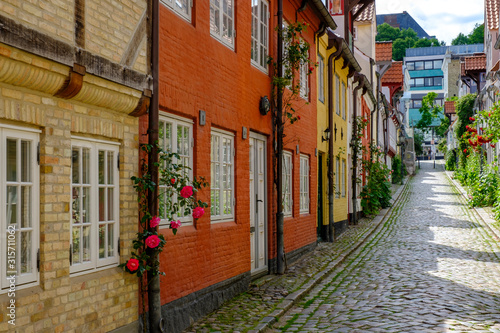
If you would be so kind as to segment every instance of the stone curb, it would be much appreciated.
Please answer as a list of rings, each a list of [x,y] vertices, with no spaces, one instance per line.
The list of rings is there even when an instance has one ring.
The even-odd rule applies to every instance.
[[[335,260],[328,264],[327,268],[324,269],[315,274],[302,288],[288,295],[283,302],[277,305],[277,309],[273,312],[264,318],[257,324],[256,329],[248,331],[248,333],[258,333],[263,332],[277,322],[279,318],[283,317],[286,312],[293,306],[299,302],[309,291],[323,280],[326,276],[332,272],[345,261],[347,257],[348,257],[364,244],[367,239],[375,232],[386,218],[392,211],[395,204],[400,198],[403,191],[409,184],[410,178],[406,176],[404,185],[400,186],[392,198],[392,206],[388,208],[381,210],[378,215],[373,218],[372,223],[375,225],[367,233],[359,238],[357,243]]]
[[[495,223],[496,221],[490,217],[490,215],[481,207],[471,207],[476,213],[477,215],[488,228],[491,232],[492,236],[500,243],[500,231],[495,228],[491,227],[491,224]],[[461,194],[467,202],[468,196],[466,190],[452,177],[453,173],[450,171],[445,171],[447,176]]]

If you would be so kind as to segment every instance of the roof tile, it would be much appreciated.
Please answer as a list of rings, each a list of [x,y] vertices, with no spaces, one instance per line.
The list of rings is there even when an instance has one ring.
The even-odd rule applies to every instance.
[[[486,11],[487,21],[488,28],[491,30],[498,30],[499,28],[499,18],[500,0],[485,0]]]
[[[376,61],[392,61],[392,41],[388,42],[376,42]]]
[[[375,6],[374,2],[373,2],[369,4],[365,9],[356,19],[357,22],[372,21],[374,17],[375,7]],[[356,13],[360,9],[362,5],[359,5],[359,4],[354,7],[353,12]]]
[[[455,102],[453,101],[445,101],[444,110],[445,108],[445,114],[454,114],[456,113],[455,108]]]
[[[486,56],[487,55],[483,54],[481,55],[477,55],[470,57],[466,57],[464,62],[465,64],[465,71],[469,71],[486,70]]]
[[[401,61],[393,61],[391,66],[388,70],[383,76],[381,82],[382,80],[382,84],[387,83],[387,84],[392,83],[398,83],[402,85],[403,83],[403,73],[402,68],[403,62]]]

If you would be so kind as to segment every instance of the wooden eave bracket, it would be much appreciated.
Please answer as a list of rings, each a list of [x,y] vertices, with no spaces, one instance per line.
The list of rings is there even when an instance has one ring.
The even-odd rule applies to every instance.
[[[143,92],[138,104],[134,110],[130,113],[129,114],[130,116],[139,117],[147,113],[147,112],[149,108],[150,102],[152,95],[152,91],[149,89],[145,89]]]
[[[79,93],[82,88],[83,84],[83,77],[86,73],[86,69],[84,66],[74,63],[73,67],[69,73],[69,75],[65,82],[63,86],[54,96],[66,99],[71,99]]]

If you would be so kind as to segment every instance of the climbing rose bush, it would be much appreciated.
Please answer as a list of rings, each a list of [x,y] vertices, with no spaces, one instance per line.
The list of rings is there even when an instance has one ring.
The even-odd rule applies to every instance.
[[[147,159],[143,158],[141,162],[141,177],[131,177],[134,183],[134,188],[138,195],[138,201],[140,209],[140,227],[136,238],[132,241],[133,247],[130,259],[118,266],[126,271],[141,277],[148,271],[154,275],[163,274],[160,270],[160,265],[157,254],[161,253],[166,243],[165,236],[157,229],[162,220],[170,221],[169,225],[174,235],[181,226],[180,217],[192,215],[194,219],[201,218],[208,204],[195,198],[196,193],[203,187],[209,184],[202,178],[189,179],[188,174],[189,167],[176,163],[181,160],[179,154],[166,152],[157,146],[159,154],[159,161],[157,165],[159,170],[159,181],[160,189],[157,199],[160,204],[160,216],[151,214],[148,210],[148,192],[156,187],[149,172]],[[151,152],[152,146],[146,144],[141,146],[142,150],[147,153]]]

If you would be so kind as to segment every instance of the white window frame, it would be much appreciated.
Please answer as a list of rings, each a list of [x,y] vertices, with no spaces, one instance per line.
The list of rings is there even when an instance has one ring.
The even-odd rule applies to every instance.
[[[236,0],[226,0],[227,4],[231,4],[231,8],[230,12],[225,15],[222,7],[223,1],[219,0],[219,7],[217,7],[214,0],[210,0],[210,32],[213,37],[231,49],[234,50],[236,32],[235,29],[235,12],[234,8]],[[225,16],[232,21],[229,27],[232,33],[231,36],[224,34],[222,23]],[[217,27],[216,20],[219,22],[219,26]],[[216,32],[215,27],[219,28]]]
[[[347,95],[346,97],[347,92],[346,85],[344,81],[342,81],[342,119],[346,120],[346,107]]]
[[[340,158],[338,157],[336,157],[336,161],[335,184],[335,198],[340,198],[340,176],[341,172],[340,167]]]
[[[293,160],[292,153],[288,151],[283,151],[283,162],[282,179],[282,183],[283,213],[285,217],[291,217],[293,214],[293,189],[292,185],[293,181]]]
[[[70,274],[79,275],[113,267],[119,263],[118,246],[120,217],[119,204],[120,200],[119,196],[120,192],[120,176],[118,165],[119,143],[99,140],[95,140],[78,137],[72,137],[72,155],[75,148],[78,149],[81,157],[82,149],[88,149],[90,153],[89,158],[89,183],[85,184],[81,182],[82,177],[83,165],[79,159],[79,183],[73,183],[73,156],[72,158],[71,189],[72,197],[70,214],[71,218],[70,223],[70,241],[71,247]],[[77,227],[80,228],[78,224],[74,225],[73,220],[73,198],[74,188],[81,188],[84,187],[89,188],[89,222],[86,223],[90,230],[90,260],[77,263],[73,254],[76,246],[73,242],[73,229]],[[101,225],[112,225],[113,237],[113,255],[108,255],[104,258],[99,258],[99,230]],[[105,197],[104,201],[109,203],[108,198],[109,192],[113,193],[113,199],[110,206],[105,206],[104,214],[105,216],[104,221],[100,221],[99,212],[99,189],[104,189]],[[104,167],[105,171],[104,175],[105,181],[104,185],[99,183],[99,151],[104,151],[105,158]],[[113,171],[113,179],[111,183],[108,182],[109,172],[110,167]],[[112,221],[109,221],[109,207],[112,207],[113,213]],[[105,240],[104,251],[107,251],[106,245],[109,240],[106,235]],[[112,153],[112,160],[108,161],[109,155],[108,153]],[[83,248],[80,254],[83,257]],[[82,209],[84,208],[82,200]],[[80,225],[84,225],[83,221]]]
[[[325,88],[324,82],[325,78],[324,71],[325,67],[324,66],[324,61],[323,57],[319,54],[318,55],[318,59],[319,64],[318,69],[318,100],[324,103],[325,101]]]
[[[346,197],[346,160],[344,159],[342,159],[342,163],[341,188],[341,195],[342,197]]]
[[[189,22],[191,22],[193,0],[184,0],[187,11],[183,11],[182,9],[178,4],[179,0],[161,0],[159,1],[165,5],[165,6],[184,19]]]
[[[251,39],[252,37],[251,46],[251,64],[253,65],[267,74],[268,70],[267,60],[269,45],[269,3],[265,0],[252,0],[252,14]]]
[[[336,73],[335,78],[335,90],[336,108],[336,114],[339,115],[340,115],[340,110],[341,106],[340,101],[340,78]]]
[[[0,225],[0,249],[0,272],[1,276],[0,283],[0,294],[8,292],[10,288],[10,280],[6,278],[15,275],[16,290],[39,284],[39,273],[37,265],[37,253],[39,249],[39,234],[40,214],[39,210],[40,184],[39,178],[40,170],[37,158],[40,131],[27,129],[20,127],[0,124]],[[7,139],[16,140],[16,179],[7,179]],[[31,237],[27,240],[31,246],[26,263],[31,267],[31,271],[26,273],[20,273],[22,257],[22,241],[19,233],[26,233],[31,231]],[[17,205],[18,201],[22,199],[22,188],[30,188],[29,194],[30,225],[22,227],[20,219],[27,216],[21,210],[22,203]],[[21,144],[26,142],[30,144],[30,151],[24,156],[29,166],[29,179],[22,178],[22,166],[23,158]],[[8,227],[8,206],[15,205],[17,220],[14,229]],[[7,187],[16,187],[16,202],[12,204],[12,195],[8,194]],[[14,235],[10,237],[9,230],[15,230]]]
[[[300,158],[300,213],[306,214],[309,213],[310,208],[309,205],[310,201],[309,196],[310,187],[309,178],[309,172],[310,168],[309,161],[310,161],[309,156],[305,155],[301,155]]]
[[[159,135],[159,146],[165,151],[177,153],[179,154],[182,160],[181,161],[175,160],[172,162],[189,167],[185,170],[190,181],[193,181],[193,147],[194,143],[193,136],[193,121],[180,117],[164,114],[160,114]],[[177,198],[175,197],[170,198],[164,195],[160,195],[159,210],[159,216],[162,218],[160,222],[160,228],[169,228],[171,220],[167,219],[161,210],[162,199],[165,206],[167,201],[177,202]],[[184,216],[181,214],[174,219],[180,220],[183,226],[189,225],[193,225],[193,217],[190,215]],[[180,127],[184,131],[182,140],[184,141],[184,147],[180,149],[178,132]],[[160,184],[159,189],[160,194],[169,186]],[[167,131],[165,130],[166,126],[170,126],[170,137],[167,141]],[[186,135],[186,129],[187,131],[187,138]]]
[[[234,165],[234,156],[235,152],[234,145],[234,134],[226,131],[216,129],[212,129],[211,134],[211,208],[211,222],[214,223],[230,221],[234,221],[235,198]],[[228,178],[230,182],[230,185],[224,185],[223,178],[223,173],[225,166],[230,173]],[[218,208],[215,206],[213,198],[216,194],[220,198]],[[224,142],[229,143],[229,152],[227,152],[227,145],[226,148],[226,160],[224,160]],[[224,201],[225,201],[231,211],[228,213],[224,213]],[[228,196],[224,200],[224,195]],[[217,174],[219,175],[219,179],[217,179]]]

